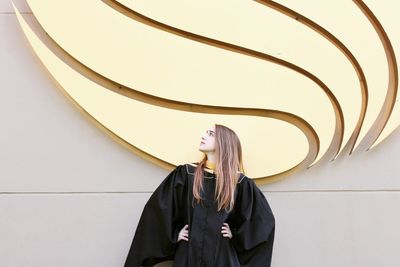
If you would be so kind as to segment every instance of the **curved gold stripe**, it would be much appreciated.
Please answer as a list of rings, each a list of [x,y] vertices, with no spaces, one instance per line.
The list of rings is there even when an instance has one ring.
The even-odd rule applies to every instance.
[[[332,160],[339,152],[343,140],[344,130],[344,116],[340,104],[328,86],[317,77],[306,70],[294,64],[273,56],[247,48],[200,35],[174,27],[160,22],[150,18],[134,10],[115,0],[104,0],[104,2],[117,11],[137,21],[158,29],[195,41],[234,52],[268,61],[283,66],[296,72],[310,79],[320,87],[328,97],[333,107],[335,114],[335,131],[331,142],[323,158],[314,163],[315,164],[324,161]]]
[[[35,26],[41,29],[41,32],[34,32],[31,26],[29,30],[53,53],[66,64],[89,80],[94,82],[109,90],[125,96],[148,104],[171,109],[192,112],[212,114],[244,115],[271,118],[285,121],[299,128],[306,136],[309,146],[309,150],[307,156],[299,163],[293,167],[285,171],[275,174],[267,176],[254,178],[258,184],[264,184],[279,180],[285,177],[308,167],[314,161],[318,154],[319,150],[319,140],[315,131],[308,122],[294,114],[277,110],[273,110],[252,108],[223,107],[188,103],[156,97],[124,86],[109,79],[92,70],[78,61],[64,50],[53,40],[45,32],[39,23],[35,20]],[[111,131],[92,116],[62,88],[62,85],[55,80],[59,87],[78,109],[97,126],[119,143],[128,148],[140,156],[164,168],[170,169],[175,166],[152,155],[127,142],[123,139]],[[16,9],[15,9],[22,28],[26,31],[22,21],[28,25],[32,24],[23,18]]]
[[[382,144],[383,145],[390,145],[390,142],[394,142],[394,138],[398,137],[400,132],[400,125],[396,123],[395,125],[392,121],[400,121],[400,106],[398,102],[400,100],[396,100],[396,104],[395,104],[390,118],[388,122],[382,132],[378,138],[375,142],[368,150],[371,150]]]
[[[362,105],[359,118],[355,127],[355,128],[346,144],[342,149],[338,157],[346,153],[351,154],[354,148],[356,142],[361,130],[366,114],[368,103],[368,86],[364,72],[361,66],[358,61],[348,48],[336,37],[331,33],[327,30],[312,20],[289,8],[274,1],[264,0],[255,0],[255,2],[262,4],[271,8],[287,16],[292,18],[310,28],[325,38],[338,48],[346,57],[350,62],[355,70],[359,80],[362,98]]]
[[[360,9],[367,18],[373,27],[378,35],[384,49],[388,66],[389,77],[388,84],[387,92],[384,103],[378,115],[373,124],[368,131],[357,147],[355,151],[368,150],[374,143],[378,138],[381,133],[385,127],[388,120],[391,114],[396,101],[397,92],[398,88],[398,70],[396,58],[391,42],[388,36],[383,27],[377,18],[374,14],[363,1],[359,0],[352,0]]]

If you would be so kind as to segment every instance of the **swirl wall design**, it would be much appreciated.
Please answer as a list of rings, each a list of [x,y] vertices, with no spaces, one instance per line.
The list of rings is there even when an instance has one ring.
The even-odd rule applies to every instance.
[[[196,149],[203,131],[214,122],[233,128],[241,138],[247,175],[260,184],[272,182],[319,164],[326,164],[338,158],[364,152],[379,144],[398,127],[400,119],[397,99],[398,75],[396,56],[400,47],[394,7],[380,1],[335,1],[331,2],[305,1],[151,1],[102,0],[70,1],[27,0],[35,19],[24,16],[14,7],[21,27],[29,43],[49,74],[68,99],[89,119],[117,141],[139,155],[165,168],[171,168],[175,165],[198,160],[201,154]]]

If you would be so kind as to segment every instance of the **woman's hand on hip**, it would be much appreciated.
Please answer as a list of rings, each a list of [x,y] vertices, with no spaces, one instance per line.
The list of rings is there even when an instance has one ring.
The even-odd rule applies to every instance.
[[[224,237],[232,238],[232,233],[231,231],[228,223],[224,223],[224,226],[223,224],[222,229],[221,233],[222,233]]]
[[[178,239],[177,241],[178,243],[181,239],[182,240],[188,241],[188,224],[186,224],[180,231],[178,235]]]

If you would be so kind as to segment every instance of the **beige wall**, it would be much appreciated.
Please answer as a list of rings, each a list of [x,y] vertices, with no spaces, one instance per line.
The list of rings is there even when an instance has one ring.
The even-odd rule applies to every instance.
[[[152,192],[168,172],[147,162],[118,144],[86,119],[62,94],[49,77],[27,42],[19,26],[9,0],[0,0],[0,50],[1,92],[0,115],[1,119],[0,158],[0,266],[86,266],[123,266],[142,208]],[[309,267],[400,266],[400,216],[398,210],[400,199],[400,133],[398,129],[379,146],[363,154],[316,167],[273,184],[261,186],[276,216],[276,239],[273,257],[273,267]],[[30,11],[20,0],[23,11]]]

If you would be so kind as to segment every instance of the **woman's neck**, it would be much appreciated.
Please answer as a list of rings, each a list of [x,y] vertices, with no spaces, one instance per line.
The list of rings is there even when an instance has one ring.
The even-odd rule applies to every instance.
[[[207,160],[205,164],[205,165],[208,169],[215,170],[216,163],[215,165],[215,163],[208,160]]]

